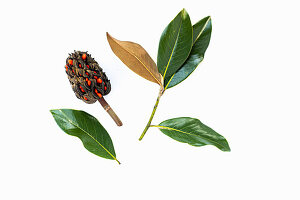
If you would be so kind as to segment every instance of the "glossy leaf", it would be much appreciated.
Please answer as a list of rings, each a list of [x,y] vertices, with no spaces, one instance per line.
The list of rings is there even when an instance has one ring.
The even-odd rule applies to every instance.
[[[225,138],[204,124],[199,120],[194,118],[184,117],[175,118],[164,121],[157,126],[151,126],[153,127],[157,127],[166,135],[180,142],[187,143],[193,146],[213,145],[223,151],[230,151],[230,148]]]
[[[109,135],[102,125],[100,124],[98,120],[89,114],[83,111],[68,109],[56,109],[50,111],[59,127],[66,133],[70,135],[78,137],[82,142],[85,148],[92,153],[104,158],[116,160],[119,164],[119,162],[116,158],[116,156],[112,141]]]
[[[157,64],[159,72],[163,75],[164,81],[164,87],[168,83],[170,79],[175,73],[182,65],[188,57],[192,47],[193,36],[191,23],[190,18],[187,12],[183,9],[168,25],[164,30],[161,36],[159,44],[158,53]]]
[[[187,78],[197,67],[204,58],[204,55],[209,44],[211,36],[212,28],[211,20],[210,16],[208,16],[198,22],[194,25],[193,26],[193,44],[192,49],[189,56],[185,62],[182,66],[174,75],[170,80],[165,89],[170,88],[178,84]]]
[[[107,38],[109,43],[112,50],[119,59],[133,71],[144,78],[148,80],[158,84],[162,87],[163,87],[163,82],[161,74],[158,72],[158,68],[153,60],[143,47],[138,44],[132,42],[126,41],[120,41],[114,38],[107,33]]]

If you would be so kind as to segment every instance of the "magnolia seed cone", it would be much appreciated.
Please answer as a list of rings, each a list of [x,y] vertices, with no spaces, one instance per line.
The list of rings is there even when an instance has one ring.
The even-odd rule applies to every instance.
[[[75,52],[68,55],[70,56],[66,59],[66,63],[65,67],[68,78],[71,84],[73,90],[76,96],[76,97],[89,104],[96,103],[94,102],[99,101],[99,102],[112,118],[118,126],[123,126],[121,121],[103,97],[108,94],[111,90],[111,86],[110,82],[100,66],[91,56],[91,55],[86,52],[74,51]]]

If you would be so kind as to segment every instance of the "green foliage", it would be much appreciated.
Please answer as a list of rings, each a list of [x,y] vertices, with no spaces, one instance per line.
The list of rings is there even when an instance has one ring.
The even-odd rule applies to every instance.
[[[204,124],[199,120],[194,118],[184,117],[175,118],[164,121],[159,124],[159,126],[153,126],[157,127],[166,135],[177,141],[190,144],[190,145],[195,146],[213,145],[223,151],[230,151],[230,148],[225,138],[219,134],[215,131]]]
[[[188,14],[184,8],[168,25],[163,32],[160,39],[158,51],[157,63],[158,69],[164,79],[164,87],[167,84],[175,72],[178,70],[188,57],[192,47],[193,37],[193,33],[190,18]]]
[[[210,16],[207,17],[201,20],[194,25],[193,26],[193,44],[192,49],[187,59],[184,63],[171,78],[165,89],[171,88],[172,87],[178,84],[184,80],[196,69],[199,64],[203,61],[205,52],[208,47],[210,41],[212,28],[211,20]]]
[[[85,148],[92,153],[104,158],[116,160],[119,164],[119,162],[116,158],[114,147],[111,139],[109,135],[103,126],[99,122],[96,118],[89,114],[83,111],[68,109],[56,109],[50,111],[52,114],[58,126],[66,133],[70,135],[78,137],[82,142]]]

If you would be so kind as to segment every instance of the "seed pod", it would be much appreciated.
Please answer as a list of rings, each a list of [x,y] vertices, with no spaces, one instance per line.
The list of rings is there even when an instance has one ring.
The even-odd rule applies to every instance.
[[[99,101],[104,108],[111,116],[119,127],[122,123],[115,113],[104,99],[103,96],[107,95],[111,90],[111,86],[110,82],[100,66],[91,56],[91,55],[86,52],[74,51],[75,52],[68,55],[70,56],[66,59],[66,63],[65,67],[67,75],[71,85],[76,97],[89,104],[96,103],[94,102]]]

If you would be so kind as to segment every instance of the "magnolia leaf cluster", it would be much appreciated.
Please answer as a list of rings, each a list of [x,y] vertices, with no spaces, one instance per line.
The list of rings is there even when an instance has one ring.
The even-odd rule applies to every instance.
[[[212,29],[211,16],[203,18],[192,26],[190,16],[184,8],[166,27],[162,32],[158,47],[158,52],[157,61],[155,62],[143,47],[136,43],[128,41],[121,41],[113,37],[107,33],[107,39],[110,46],[115,55],[130,69],[137,74],[147,80],[155,83],[160,86],[160,91],[149,120],[140,138],[142,139],[150,127],[156,127],[164,134],[177,141],[197,147],[208,145],[212,145],[223,151],[231,151],[226,139],[215,131],[201,122],[199,119],[188,117],[180,117],[166,120],[157,125],[153,125],[152,121],[161,97],[168,89],[177,85],[186,79],[197,67],[203,60],[210,41]],[[83,111],[67,109],[58,109],[56,110],[51,110],[53,117],[62,130],[68,134],[79,138],[87,150],[101,157],[114,160],[120,163],[116,158],[116,155],[112,141],[108,133],[96,118]]]

